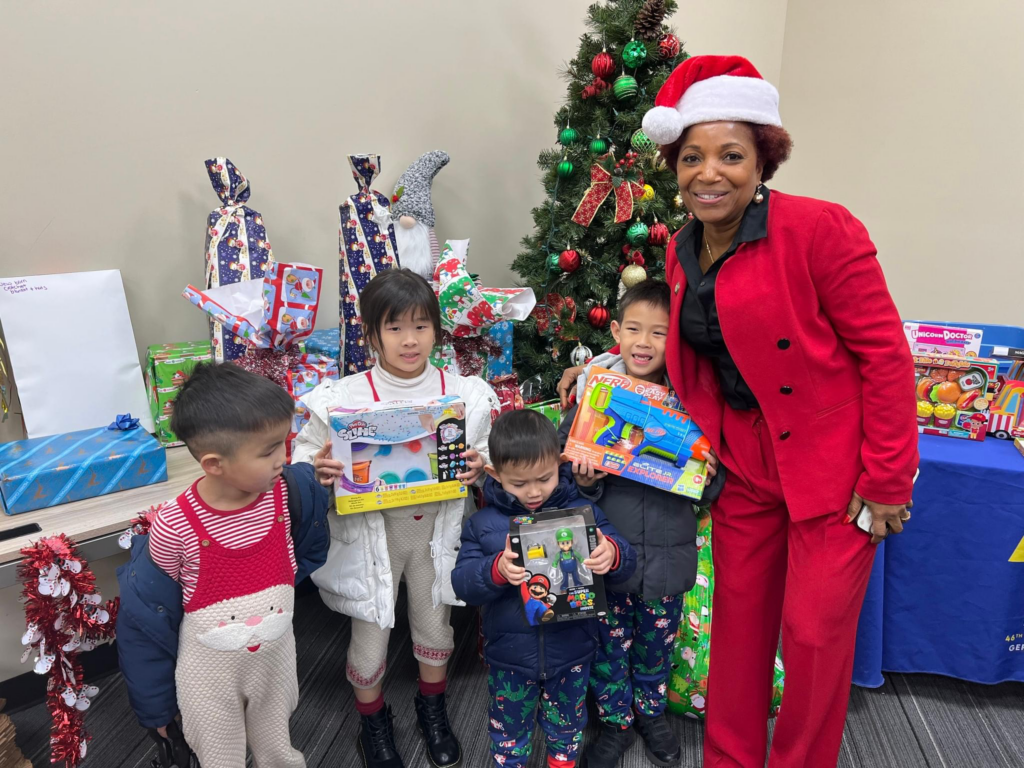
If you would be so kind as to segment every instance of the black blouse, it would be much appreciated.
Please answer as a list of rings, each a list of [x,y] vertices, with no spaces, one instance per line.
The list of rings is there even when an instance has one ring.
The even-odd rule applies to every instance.
[[[714,262],[707,273],[702,273],[699,262],[703,241],[704,224],[695,219],[676,235],[675,252],[687,279],[687,284],[680,317],[680,329],[683,339],[699,354],[711,358],[715,365],[723,395],[727,403],[736,410],[748,410],[758,407],[758,402],[737,367],[724,342],[715,300],[715,283],[723,263],[734,254],[740,244],[755,241],[766,237],[770,191],[762,186],[763,201],[759,204],[749,203],[730,248]]]

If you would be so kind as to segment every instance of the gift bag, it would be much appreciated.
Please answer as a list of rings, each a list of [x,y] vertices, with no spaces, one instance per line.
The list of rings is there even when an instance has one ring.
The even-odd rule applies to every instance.
[[[206,160],[206,167],[213,187],[223,205],[209,214],[206,242],[206,272],[205,287],[208,289],[249,280],[262,278],[274,260],[261,215],[244,204],[250,196],[249,183],[228,158],[219,157]],[[217,362],[236,359],[246,354],[246,344],[215,320],[210,319],[211,341]]]
[[[373,366],[372,354],[365,344],[359,307],[359,295],[374,275],[399,265],[398,254],[388,197],[369,187],[380,171],[380,155],[350,155],[349,160],[359,191],[340,205],[339,249],[340,271],[339,291],[340,313],[340,363],[343,375],[361,372]]]
[[[712,521],[710,514],[701,512],[698,521],[698,567],[696,584],[685,596],[683,614],[671,661],[672,670],[669,683],[668,707],[671,712],[693,718],[704,718],[706,707],[714,576],[711,543]],[[784,674],[781,659],[777,655],[774,674],[773,696],[768,716],[777,715],[781,705]]]

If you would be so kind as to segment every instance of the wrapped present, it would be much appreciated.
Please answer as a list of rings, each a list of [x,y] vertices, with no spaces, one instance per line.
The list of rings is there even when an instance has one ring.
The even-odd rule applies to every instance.
[[[6,514],[12,515],[165,481],[167,477],[166,455],[164,449],[155,438],[139,427],[138,420],[125,415],[106,427],[7,443],[0,446],[0,504]]]
[[[340,356],[339,329],[336,328],[328,329],[316,330],[304,341],[304,351],[308,353],[339,360]]]
[[[273,256],[261,214],[245,205],[250,195],[249,183],[228,158],[219,157],[206,160],[206,166],[212,185],[223,205],[209,214],[206,242],[206,274],[205,285],[206,289],[262,278],[273,262]],[[245,355],[246,349],[244,342],[214,319],[211,319],[211,339],[217,361],[232,360]]]
[[[340,205],[339,249],[340,271],[339,293],[340,313],[340,362],[344,375],[360,372],[373,366],[373,357],[364,340],[359,305],[359,296],[369,281],[378,273],[398,266],[398,253],[388,197],[369,187],[380,171],[380,156],[375,154],[349,156],[349,162],[359,190]]]
[[[172,411],[174,398],[187,377],[190,368],[200,361],[210,361],[213,357],[211,341],[198,341],[167,344],[152,345],[148,350],[145,377],[151,412],[157,427],[156,437],[166,448],[182,444],[170,429],[170,418]]]
[[[560,425],[562,414],[560,399],[556,398],[550,400],[529,404],[524,407],[539,412],[554,424],[556,428]]]
[[[481,375],[489,379],[511,373],[511,323],[527,318],[536,303],[532,288],[490,288],[478,286],[466,267],[469,240],[453,240],[445,243],[434,276],[434,283],[440,306],[443,336],[431,357],[431,363],[447,372],[469,376]],[[490,366],[492,361],[496,364],[493,375]]]
[[[512,410],[521,410],[524,406],[524,402],[521,393],[518,381],[518,377],[514,372],[512,374],[494,379],[490,381],[490,385],[497,395],[499,400],[501,413]]]

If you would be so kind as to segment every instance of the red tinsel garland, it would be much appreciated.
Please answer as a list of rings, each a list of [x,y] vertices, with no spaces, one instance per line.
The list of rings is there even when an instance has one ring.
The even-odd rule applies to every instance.
[[[84,712],[99,689],[83,683],[81,665],[78,659],[80,652],[91,650],[99,643],[113,639],[119,600],[104,602],[95,589],[95,577],[86,560],[80,557],[73,541],[62,534],[45,538],[21,550],[22,560],[17,571],[22,582],[27,626],[21,643],[27,646],[22,662],[38,649],[34,672],[47,675],[47,705],[52,717],[51,740],[51,763],[61,763],[68,768],[76,768],[84,757],[90,736],[84,729]]]
[[[502,350],[500,345],[488,335],[456,337],[446,331],[442,331],[441,348],[451,345],[454,350],[460,375],[472,377],[480,376],[489,357],[500,357]]]
[[[254,373],[270,380],[287,390],[288,386],[287,374],[289,370],[297,364],[302,354],[297,348],[286,350],[256,348],[250,347],[244,356],[235,360],[235,364],[250,372]]]

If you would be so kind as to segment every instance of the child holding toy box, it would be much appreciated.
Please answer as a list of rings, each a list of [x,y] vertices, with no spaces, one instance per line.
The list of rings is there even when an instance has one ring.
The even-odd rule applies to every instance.
[[[454,646],[449,606],[459,604],[450,584],[466,505],[462,498],[330,518],[331,542],[327,563],[312,576],[326,605],[353,618],[347,662],[347,678],[354,688],[361,724],[358,745],[366,768],[390,768],[403,765],[395,744],[391,709],[385,705],[381,686],[400,579],[405,575],[414,655],[419,663],[419,689],[414,705],[431,763],[441,768],[459,763],[462,751],[449,723],[445,706],[446,664]],[[327,410],[335,406],[358,407],[389,400],[419,400],[457,394],[466,406],[465,470],[456,477],[466,485],[482,481],[490,426],[500,407],[496,396],[484,380],[444,374],[427,362],[440,333],[439,303],[428,282],[408,269],[396,269],[377,274],[360,294],[360,305],[366,339],[378,358],[370,371],[322,383],[303,399],[312,415],[295,442],[294,461],[311,462],[321,483],[333,486],[345,468],[333,456]]]
[[[689,502],[681,496],[596,470],[590,462],[573,462],[574,477],[584,497],[599,503],[610,521],[637,552],[637,568],[632,577],[620,583],[607,583],[608,616],[598,620],[600,642],[590,678],[603,728],[599,740],[586,751],[589,768],[614,768],[635,739],[634,728],[643,737],[648,755],[658,765],[673,765],[680,759],[681,745],[664,718],[672,650],[682,611],[683,596],[695,583],[697,568],[697,520]],[[578,400],[582,395],[591,366],[605,368],[653,383],[668,385],[665,367],[665,351],[670,319],[670,289],[664,281],[647,280],[630,288],[619,301],[619,316],[610,329],[619,346],[618,354],[608,352],[594,359],[578,380]],[[710,459],[707,472],[711,479],[705,487],[700,505],[707,505],[721,493],[725,471]],[[563,448],[579,406],[573,406],[564,418],[560,432]]]

